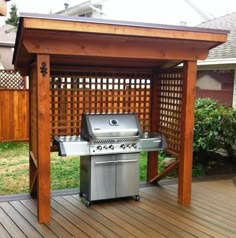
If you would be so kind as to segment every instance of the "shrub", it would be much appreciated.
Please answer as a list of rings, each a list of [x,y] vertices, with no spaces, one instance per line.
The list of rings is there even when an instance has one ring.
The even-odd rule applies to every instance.
[[[207,152],[213,152],[219,149],[225,149],[230,157],[235,158],[236,131],[236,110],[225,106],[216,102],[215,100],[207,98],[202,99],[197,99],[195,103],[195,113],[194,136],[194,140],[193,149],[195,154],[198,157]]]

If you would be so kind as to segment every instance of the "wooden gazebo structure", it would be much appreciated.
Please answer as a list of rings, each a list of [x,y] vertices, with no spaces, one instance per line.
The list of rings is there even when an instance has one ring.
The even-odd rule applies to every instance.
[[[18,29],[13,61],[16,69],[23,75],[29,75],[30,82],[30,191],[32,196],[37,196],[38,208],[38,219],[40,223],[50,221],[50,154],[52,137],[56,135],[69,135],[80,134],[81,112],[93,112],[97,113],[110,112],[134,112],[138,114],[143,131],[154,131],[166,135],[169,153],[179,159],[161,174],[157,175],[157,154],[152,152],[148,157],[148,182],[155,182],[172,169],[178,167],[179,174],[178,185],[178,202],[183,205],[188,205],[191,200],[192,154],[196,68],[196,61],[205,59],[210,49],[226,41],[227,35],[226,31],[127,22],[123,22],[53,15],[22,14]]]

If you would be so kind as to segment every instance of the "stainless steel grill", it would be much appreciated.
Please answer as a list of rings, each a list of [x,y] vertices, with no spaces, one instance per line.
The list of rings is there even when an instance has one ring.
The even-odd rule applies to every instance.
[[[91,201],[121,197],[134,196],[138,201],[139,197],[139,159],[140,151],[154,151],[166,149],[166,143],[165,138],[157,134],[142,133],[137,116],[133,113],[125,113],[123,114],[82,114],[81,132],[81,136],[67,136],[55,137],[54,143],[58,146],[60,155],[64,156],[75,155],[80,156],[80,193],[86,200],[86,205],[89,205]]]

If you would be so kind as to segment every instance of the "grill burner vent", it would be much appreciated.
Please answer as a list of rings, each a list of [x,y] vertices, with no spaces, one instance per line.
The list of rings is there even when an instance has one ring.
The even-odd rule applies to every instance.
[[[137,139],[128,138],[124,138],[122,139],[115,139],[99,140],[94,140],[90,143],[95,144],[104,144],[119,143],[134,142],[138,141],[137,140]]]

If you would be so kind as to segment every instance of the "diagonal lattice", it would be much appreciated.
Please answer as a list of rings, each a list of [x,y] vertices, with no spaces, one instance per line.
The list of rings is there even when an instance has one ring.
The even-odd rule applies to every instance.
[[[0,89],[25,89],[25,83],[24,79],[17,71],[13,70],[0,70]]]

